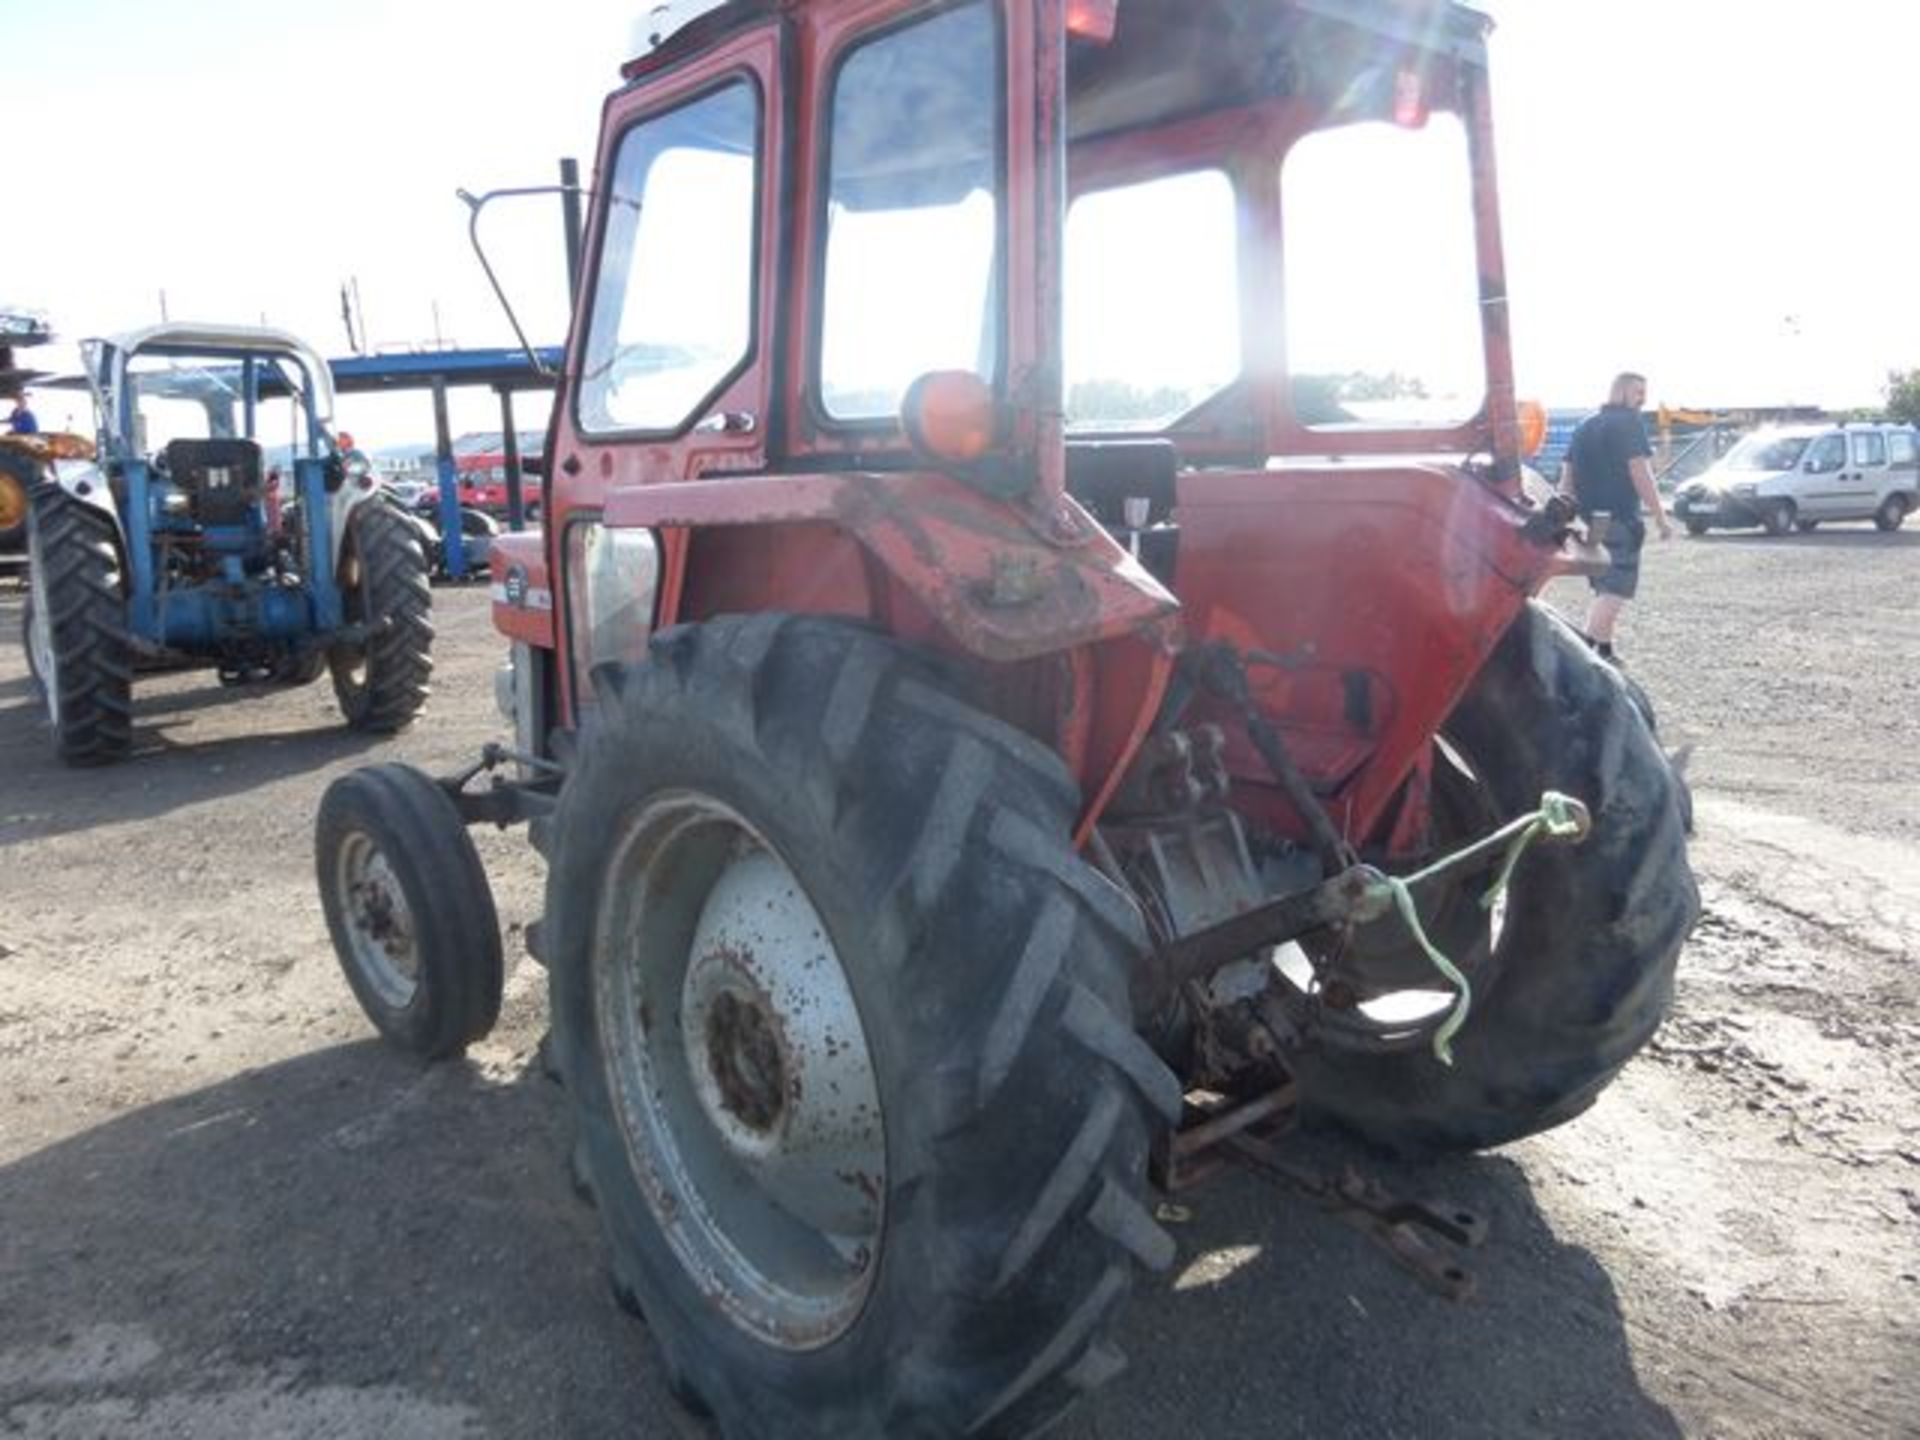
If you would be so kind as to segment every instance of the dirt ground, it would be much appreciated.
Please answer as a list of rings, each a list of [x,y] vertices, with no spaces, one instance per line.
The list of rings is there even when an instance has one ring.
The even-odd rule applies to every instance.
[[[480,590],[438,590],[439,665],[431,710],[408,736],[375,745],[338,729],[329,690],[226,692],[199,675],[141,684],[137,756],[111,771],[67,772],[52,759],[17,646],[20,591],[0,582],[0,1436],[66,1437],[706,1436],[670,1399],[644,1330],[616,1309],[603,1279],[596,1223],[564,1179],[559,1095],[534,1062],[545,1010],[542,972],[520,960],[499,1029],[461,1064],[425,1069],[374,1043],[335,968],[312,879],[311,815],[328,780],[374,758],[451,768],[497,732],[490,687],[496,651]],[[1694,740],[1704,917],[1683,964],[1674,1019],[1590,1114],[1551,1135],[1416,1173],[1369,1167],[1409,1191],[1444,1193],[1491,1218],[1476,1298],[1458,1306],[1425,1293],[1354,1232],[1249,1175],[1228,1176],[1168,1212],[1182,1252],[1168,1279],[1141,1285],[1119,1337],[1132,1369],[1057,1432],[1069,1438],[1920,1435],[1920,786],[1915,783],[1920,535],[1856,528],[1778,540],[1730,535],[1653,547],[1621,648],[1658,703],[1668,738]],[[538,910],[540,874],[519,836],[482,834],[512,958]],[[1345,1155],[1317,1140],[1306,1153],[1332,1164]]]

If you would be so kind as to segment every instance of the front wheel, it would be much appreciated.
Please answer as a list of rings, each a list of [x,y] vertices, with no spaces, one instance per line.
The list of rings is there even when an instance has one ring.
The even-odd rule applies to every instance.
[[[328,652],[336,699],[351,728],[384,733],[398,730],[409,723],[427,699],[433,637],[428,560],[416,525],[397,507],[379,498],[357,506],[350,516],[339,571],[346,623],[364,629],[360,638],[335,644]]]
[[[345,977],[368,1017],[386,1040],[426,1060],[453,1056],[488,1033],[497,1019],[503,990],[504,963],[496,908],[472,839],[448,795],[428,776],[407,765],[385,764],[362,769],[333,782],[324,794],[315,826],[316,872],[329,932]]]
[[[1807,534],[1814,532],[1818,527],[1820,522],[1815,519],[1799,518],[1794,523],[1794,528],[1798,533]]]
[[[1705,520],[1690,518],[1684,521],[1686,530],[1689,536],[1696,538],[1706,535],[1710,528],[1709,522]]]
[[[1797,519],[1797,509],[1791,500],[1778,500],[1768,504],[1762,512],[1762,524],[1767,534],[1774,536],[1785,536],[1793,530]]]
[[[1136,908],[1071,849],[1078,792],[1054,754],[954,697],[927,659],[843,621],[765,616],[679,627],[655,638],[643,665],[600,671],[600,696],[554,818],[548,900],[554,1050],[621,1292],[643,1310],[678,1390],[712,1409],[729,1440],[1033,1434],[1122,1365],[1106,1334],[1138,1263],[1165,1266],[1174,1248],[1144,1202],[1149,1132],[1178,1116],[1180,1085],[1132,1030],[1126,977],[1146,938]]]
[[[1530,848],[1515,871],[1501,905],[1478,912],[1478,896],[1491,877],[1481,873],[1458,882],[1478,925],[1429,930],[1475,982],[1470,1016],[1453,1043],[1454,1065],[1442,1066],[1424,1043],[1388,1049],[1325,1044],[1299,1052],[1293,1063],[1306,1106],[1391,1149],[1410,1154],[1489,1147],[1549,1128],[1582,1112],[1656,1030],[1669,1006],[1678,954],[1697,916],[1699,900],[1686,853],[1684,783],[1670,768],[1643,713],[1615,671],[1595,659],[1576,635],[1536,604],[1515,621],[1447,723],[1460,776],[1494,823],[1532,809],[1548,788],[1582,799],[1593,817],[1593,830],[1581,845]],[[1445,894],[1422,902],[1444,908]]]
[[[1882,532],[1892,532],[1900,529],[1909,510],[1909,504],[1904,496],[1896,494],[1888,497],[1874,514],[1874,525]]]

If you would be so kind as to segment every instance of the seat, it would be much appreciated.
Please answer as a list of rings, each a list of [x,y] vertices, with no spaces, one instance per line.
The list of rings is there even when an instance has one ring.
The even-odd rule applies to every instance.
[[[264,498],[262,451],[256,442],[235,438],[175,439],[165,449],[166,466],[174,484],[187,495],[193,518],[202,526],[243,526],[259,510]]]

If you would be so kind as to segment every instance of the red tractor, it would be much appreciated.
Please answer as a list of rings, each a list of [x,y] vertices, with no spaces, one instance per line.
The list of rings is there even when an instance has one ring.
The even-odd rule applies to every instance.
[[[502,943],[467,824],[524,822],[548,869],[545,912],[527,941],[550,975],[551,1048],[619,1291],[646,1315],[676,1387],[733,1437],[1028,1435],[1123,1366],[1108,1332],[1136,1271],[1173,1258],[1150,1195],[1301,1112],[1403,1153],[1487,1148],[1578,1115],[1660,1024],[1698,899],[1685,852],[1684,793],[1629,686],[1532,597],[1594,556],[1564,514],[1523,499],[1482,15],[1422,0],[730,0],[631,62],[605,108],[580,295],[548,437],[544,532],[501,537],[491,561],[516,739],[451,778],[381,765],[336,782],[318,816],[319,883],[347,977],[382,1032],[423,1056],[451,1056],[487,1031],[499,1007]]]

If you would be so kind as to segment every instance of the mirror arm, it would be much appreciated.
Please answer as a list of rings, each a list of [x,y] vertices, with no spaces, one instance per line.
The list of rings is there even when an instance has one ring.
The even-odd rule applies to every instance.
[[[456,190],[456,197],[469,207],[469,238],[485,274],[512,327],[521,347],[535,374],[544,379],[554,378],[529,342],[515,312],[489,261],[478,235],[478,222],[482,208],[492,200],[510,197],[571,192],[577,195],[580,187],[550,186],[535,186],[492,190],[477,196],[462,188]]]

